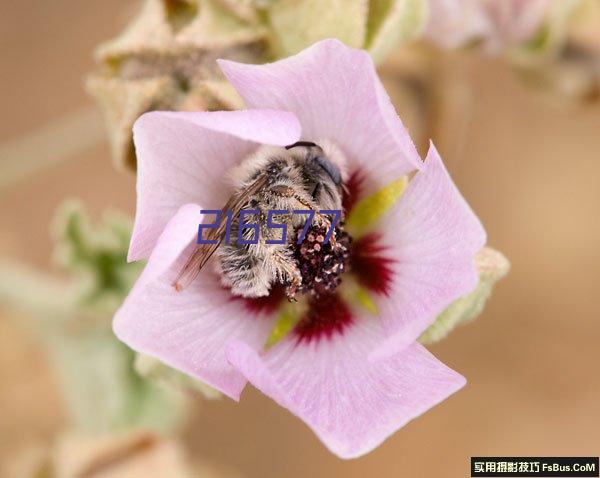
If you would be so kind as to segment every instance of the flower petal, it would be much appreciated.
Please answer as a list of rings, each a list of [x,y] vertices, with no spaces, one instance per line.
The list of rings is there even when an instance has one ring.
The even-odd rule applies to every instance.
[[[491,26],[479,0],[429,0],[429,7],[430,11],[429,20],[424,36],[442,48],[451,49],[462,47],[475,39],[482,38],[490,35]]]
[[[317,341],[298,341],[292,334],[261,356],[245,343],[236,342],[229,344],[227,356],[231,363],[243,373],[253,385],[306,422],[332,452],[343,458],[354,458],[371,451],[399,428],[446,398],[464,385],[464,378],[441,363],[419,344],[414,344],[396,355],[376,363],[365,360],[368,353],[383,337],[383,332],[376,320],[361,319],[359,323],[349,327],[341,334]]]
[[[486,48],[492,53],[498,52],[504,47],[515,45],[531,39],[537,32],[552,6],[553,0],[496,0],[491,2],[483,2],[480,7],[487,15],[492,30],[487,40]]]
[[[317,141],[324,138],[335,142],[346,154],[351,171],[359,167],[375,185],[381,185],[421,166],[421,161],[407,131],[395,111],[378,77],[372,60],[367,52],[348,48],[338,40],[324,40],[292,57],[266,65],[249,65],[223,60],[218,60],[222,70],[246,102],[248,107],[275,108],[293,112],[302,123],[302,136],[304,140]]]
[[[390,292],[384,297],[379,297],[377,303],[388,338],[372,355],[373,359],[393,354],[415,341],[419,336],[451,302],[474,289],[479,281],[474,259],[476,254],[485,244],[486,234],[481,224],[455,186],[449,176],[436,149],[432,143],[423,169],[412,180],[395,208],[385,218],[382,242],[387,245],[386,256],[393,261],[390,265],[394,271]]]
[[[227,199],[228,188],[225,181],[225,173],[261,144],[284,146],[293,143],[300,138],[300,125],[294,115],[288,112],[271,110],[246,110],[226,112],[149,112],[140,117],[134,125],[134,139],[138,161],[137,186],[138,196],[135,223],[128,257],[130,261],[148,257],[158,237],[169,220],[182,204],[197,203],[211,209],[221,208]]]
[[[475,40],[483,40],[485,49],[490,53],[498,53],[503,49],[526,41],[532,38],[538,30],[555,2],[551,0],[430,0],[430,18],[425,34],[432,41],[445,48],[454,48],[463,47]]]
[[[136,351],[157,357],[162,361],[214,387],[237,401],[246,382],[245,378],[227,362],[225,355],[226,345],[231,340],[243,340],[252,347],[261,348],[267,339],[272,323],[264,314],[249,314],[242,301],[232,300],[229,292],[222,288],[217,277],[209,270],[203,270],[196,280],[182,292],[176,292],[170,284],[195,245],[191,240],[196,234],[200,217],[199,206],[189,204],[181,208],[162,233],[138,282],[114,317],[113,328],[118,338]]]

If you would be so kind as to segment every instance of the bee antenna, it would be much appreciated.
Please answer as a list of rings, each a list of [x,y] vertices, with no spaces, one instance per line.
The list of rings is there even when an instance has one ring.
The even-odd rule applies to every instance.
[[[312,142],[304,141],[299,141],[297,142],[292,144],[284,147],[287,150],[292,149],[292,148],[300,146],[307,147],[319,147],[318,145]]]

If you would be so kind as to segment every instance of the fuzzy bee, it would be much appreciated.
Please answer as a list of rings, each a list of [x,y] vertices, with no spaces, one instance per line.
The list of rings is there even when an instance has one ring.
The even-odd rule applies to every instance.
[[[207,240],[214,243],[198,245],[173,283],[174,288],[179,291],[191,283],[214,253],[217,257],[223,285],[231,289],[234,295],[252,298],[268,295],[272,285],[278,283],[286,286],[286,295],[292,301],[303,282],[303,270],[300,266],[296,241],[298,228],[305,225],[307,217],[292,212],[299,210],[315,211],[314,222],[318,241],[322,242],[322,236],[318,231],[331,227],[331,218],[318,212],[322,210],[342,210],[343,167],[344,161],[342,153],[335,147],[327,142],[315,143],[302,141],[284,148],[264,147],[246,159],[231,173],[236,186],[234,193],[223,207],[220,223],[207,233]],[[225,236],[238,237],[239,229],[247,224],[259,224],[258,241],[231,241],[224,243]],[[327,260],[345,246],[336,243],[336,229],[330,237],[329,250],[331,254],[324,256]],[[244,228],[241,236],[248,240],[256,231]],[[244,224],[240,224],[238,219],[240,211],[249,213],[243,215]],[[228,223],[223,218],[227,212],[233,220]],[[321,251],[321,244],[317,244],[316,249]],[[282,212],[273,217],[273,211]],[[314,240],[315,233],[309,236]]]

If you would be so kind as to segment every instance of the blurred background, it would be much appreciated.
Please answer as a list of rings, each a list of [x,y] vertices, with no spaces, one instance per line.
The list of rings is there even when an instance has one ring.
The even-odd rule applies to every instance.
[[[534,88],[502,58],[465,51],[444,52],[436,58],[436,116],[412,95],[414,81],[407,87],[403,65],[415,66],[399,48],[380,67],[401,118],[420,139],[431,135],[460,190],[487,228],[490,244],[511,260],[511,273],[498,284],[480,319],[453,332],[450,338],[429,347],[435,355],[468,378],[468,385],[453,397],[405,427],[368,456],[347,463],[330,454],[302,422],[249,386],[238,405],[226,398],[207,400],[198,394],[187,394],[189,412],[167,443],[153,435],[125,436],[127,453],[103,455],[103,466],[87,468],[72,476],[134,476],[133,472],[119,470],[125,455],[153,464],[149,476],[181,476],[157,471],[156,462],[179,452],[201,470],[196,476],[284,477],[468,477],[471,456],[494,455],[598,456],[600,424],[600,320],[598,296],[600,282],[600,102],[577,101]],[[36,286],[27,287],[19,275],[28,269],[67,279],[64,267],[57,266],[52,227],[57,208],[68,198],[80,198],[95,223],[108,206],[132,216],[135,204],[135,173],[114,169],[102,114],[83,87],[85,77],[96,68],[92,52],[98,44],[120,33],[140,4],[111,0],[36,0],[28,2],[3,2],[0,17],[0,219],[0,256],[5,265],[1,286],[36,302]],[[30,313],[0,303],[0,476],[52,476],[33,473],[54,453],[79,456],[84,443],[66,433],[69,413],[62,380],[39,332],[45,330]],[[426,69],[420,80],[430,80]],[[94,353],[82,347],[80,354]],[[73,354],[64,360],[80,360]]]

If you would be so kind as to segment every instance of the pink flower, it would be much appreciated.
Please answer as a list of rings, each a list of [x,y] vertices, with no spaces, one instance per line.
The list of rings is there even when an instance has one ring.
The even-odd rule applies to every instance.
[[[430,8],[430,19],[426,31],[426,37],[443,47],[451,49],[466,46],[471,42],[482,41],[485,49],[491,53],[497,53],[504,48],[521,44],[532,39],[541,26],[552,6],[552,0],[429,0]]]
[[[423,163],[379,80],[368,53],[348,48],[337,40],[325,40],[288,59],[265,65],[248,65],[220,60],[222,70],[250,108],[242,111],[185,113],[155,112],[144,114],[133,127],[138,160],[137,211],[129,255],[130,261],[150,257],[144,271],[114,320],[114,331],[123,342],[209,384],[236,400],[248,381],[306,422],[333,453],[347,459],[368,452],[405,424],[464,386],[464,378],[437,360],[415,340],[453,300],[471,291],[478,282],[473,256],[486,242],[483,228],[450,179],[433,145]],[[345,208],[407,173],[417,171],[402,196],[369,234],[354,238],[350,256],[351,270],[342,276],[344,284],[354,281],[372,293],[378,312],[375,316],[355,307],[337,292],[319,300],[307,300],[307,308],[295,329],[269,349],[264,346],[285,300],[276,286],[268,297],[249,300],[234,296],[220,284],[218,273],[207,265],[194,282],[180,293],[171,284],[194,249],[201,209],[219,209],[232,192],[224,179],[228,171],[263,144],[283,147],[300,140],[317,142],[324,138],[340,147],[347,164]]]

